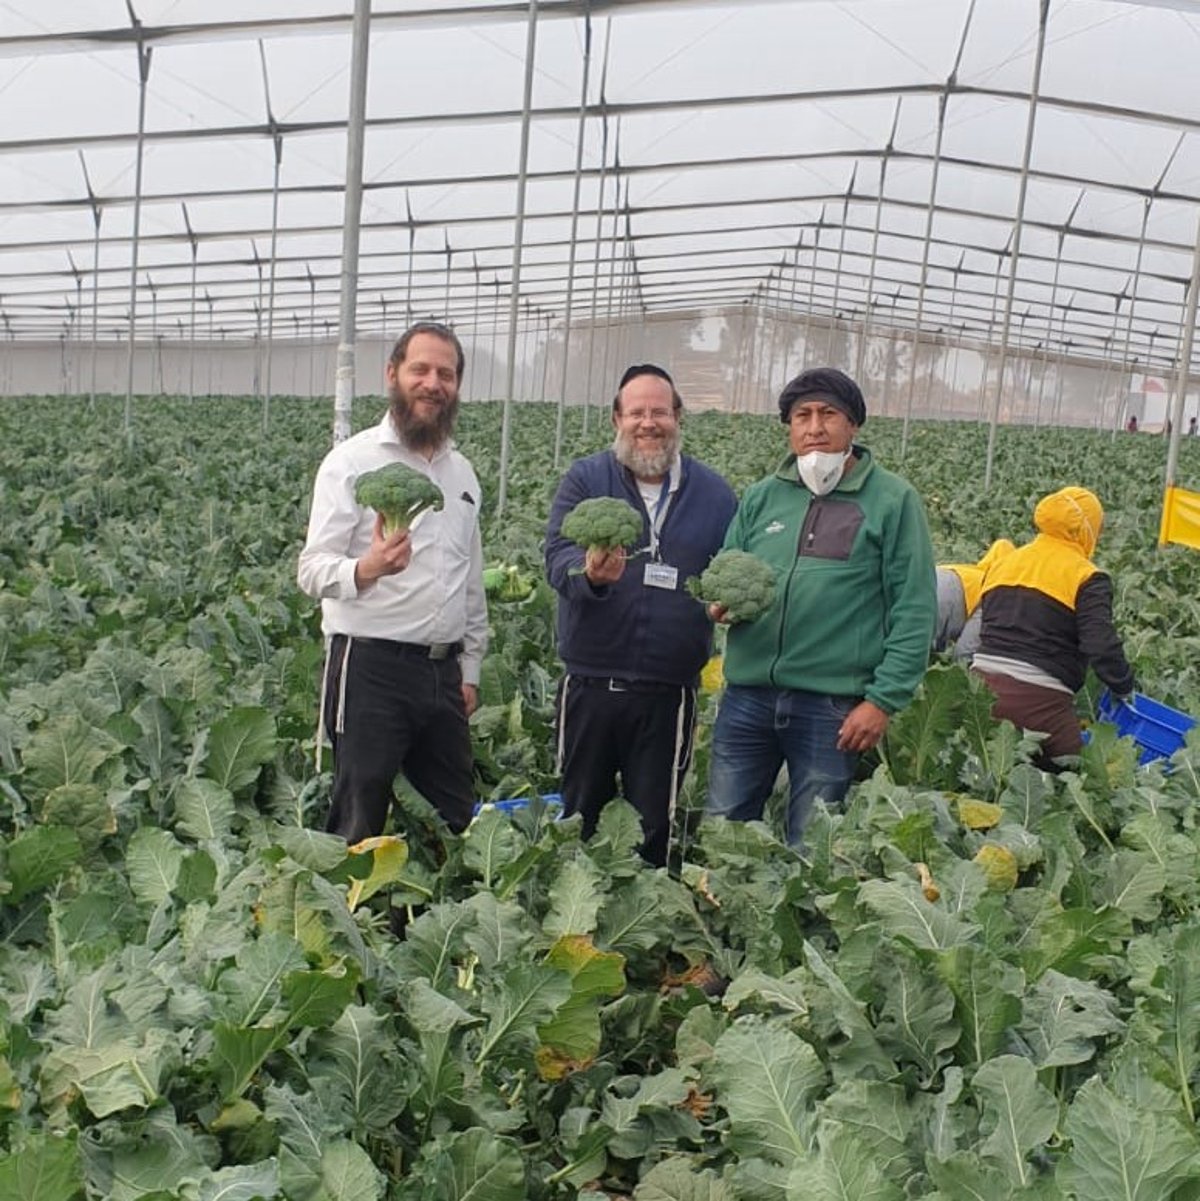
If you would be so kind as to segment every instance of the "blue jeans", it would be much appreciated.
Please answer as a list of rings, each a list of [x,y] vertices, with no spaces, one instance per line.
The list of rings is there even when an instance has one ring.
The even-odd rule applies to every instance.
[[[799,846],[810,807],[818,796],[826,805],[837,805],[844,799],[856,769],[857,754],[836,749],[839,727],[860,699],[770,687],[728,685],[720,701],[712,738],[706,813],[735,820],[760,820],[782,763],[788,766],[789,792],[785,837],[790,846]]]

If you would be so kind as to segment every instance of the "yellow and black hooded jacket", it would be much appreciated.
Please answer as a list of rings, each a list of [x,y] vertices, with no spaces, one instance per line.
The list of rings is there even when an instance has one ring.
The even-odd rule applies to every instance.
[[[1043,498],[1035,508],[1034,521],[1039,532],[1033,541],[1007,555],[988,572],[982,588],[982,654],[1019,660],[1038,667],[1074,691],[1082,687],[1089,662],[1102,682],[1120,696],[1134,689],[1134,676],[1112,621],[1112,581],[1091,562],[1103,520],[1103,509],[1093,492],[1070,486]]]

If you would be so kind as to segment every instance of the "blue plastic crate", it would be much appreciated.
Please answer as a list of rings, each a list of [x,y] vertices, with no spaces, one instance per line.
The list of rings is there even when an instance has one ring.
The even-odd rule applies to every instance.
[[[519,797],[489,802],[479,801],[474,808],[477,815],[485,804],[490,804],[500,811],[510,814],[515,811],[529,807],[532,798],[526,797]],[[545,794],[541,796],[541,800],[546,803],[548,809],[553,810],[561,809],[561,794]]]
[[[1120,701],[1106,689],[1100,697],[1098,712],[1101,719],[1115,725],[1120,735],[1131,737],[1140,748],[1139,762],[1147,763],[1157,759],[1169,757],[1184,745],[1186,732],[1196,725],[1197,718],[1135,692],[1127,702]]]

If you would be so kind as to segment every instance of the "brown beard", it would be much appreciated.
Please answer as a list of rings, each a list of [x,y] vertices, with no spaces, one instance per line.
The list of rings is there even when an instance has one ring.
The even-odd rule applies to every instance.
[[[459,409],[459,400],[457,392],[439,408],[433,421],[415,417],[410,398],[394,383],[388,390],[391,420],[401,440],[408,449],[420,453],[436,451],[448,442],[453,433]]]

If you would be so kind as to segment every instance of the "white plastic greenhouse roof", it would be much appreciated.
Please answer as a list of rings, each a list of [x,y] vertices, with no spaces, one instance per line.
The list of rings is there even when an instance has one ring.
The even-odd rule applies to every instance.
[[[1014,245],[1019,247],[1010,313],[1012,342],[1166,367],[1177,353],[1200,212],[1200,5],[1179,0],[1049,0],[1041,77],[1034,79],[1041,0],[805,0],[715,3],[698,0],[545,0],[539,3],[520,298],[526,312],[561,320],[569,290],[576,318],[756,303],[912,326],[998,340]],[[0,0],[0,316],[12,338],[49,338],[96,321],[102,339],[128,329],[140,64],[148,63],[136,316],[170,335],[185,336],[196,299],[198,331],[250,332],[261,319],[271,256],[276,155],[279,168],[273,323],[276,338],[337,325],[353,4],[340,0]],[[476,325],[507,309],[511,281],[529,3],[376,3],[372,10],[358,305],[359,329],[393,328],[408,313]],[[585,50],[591,32],[578,218],[572,217]],[[1016,235],[1023,153],[1032,110],[1033,134],[1021,233]]]

